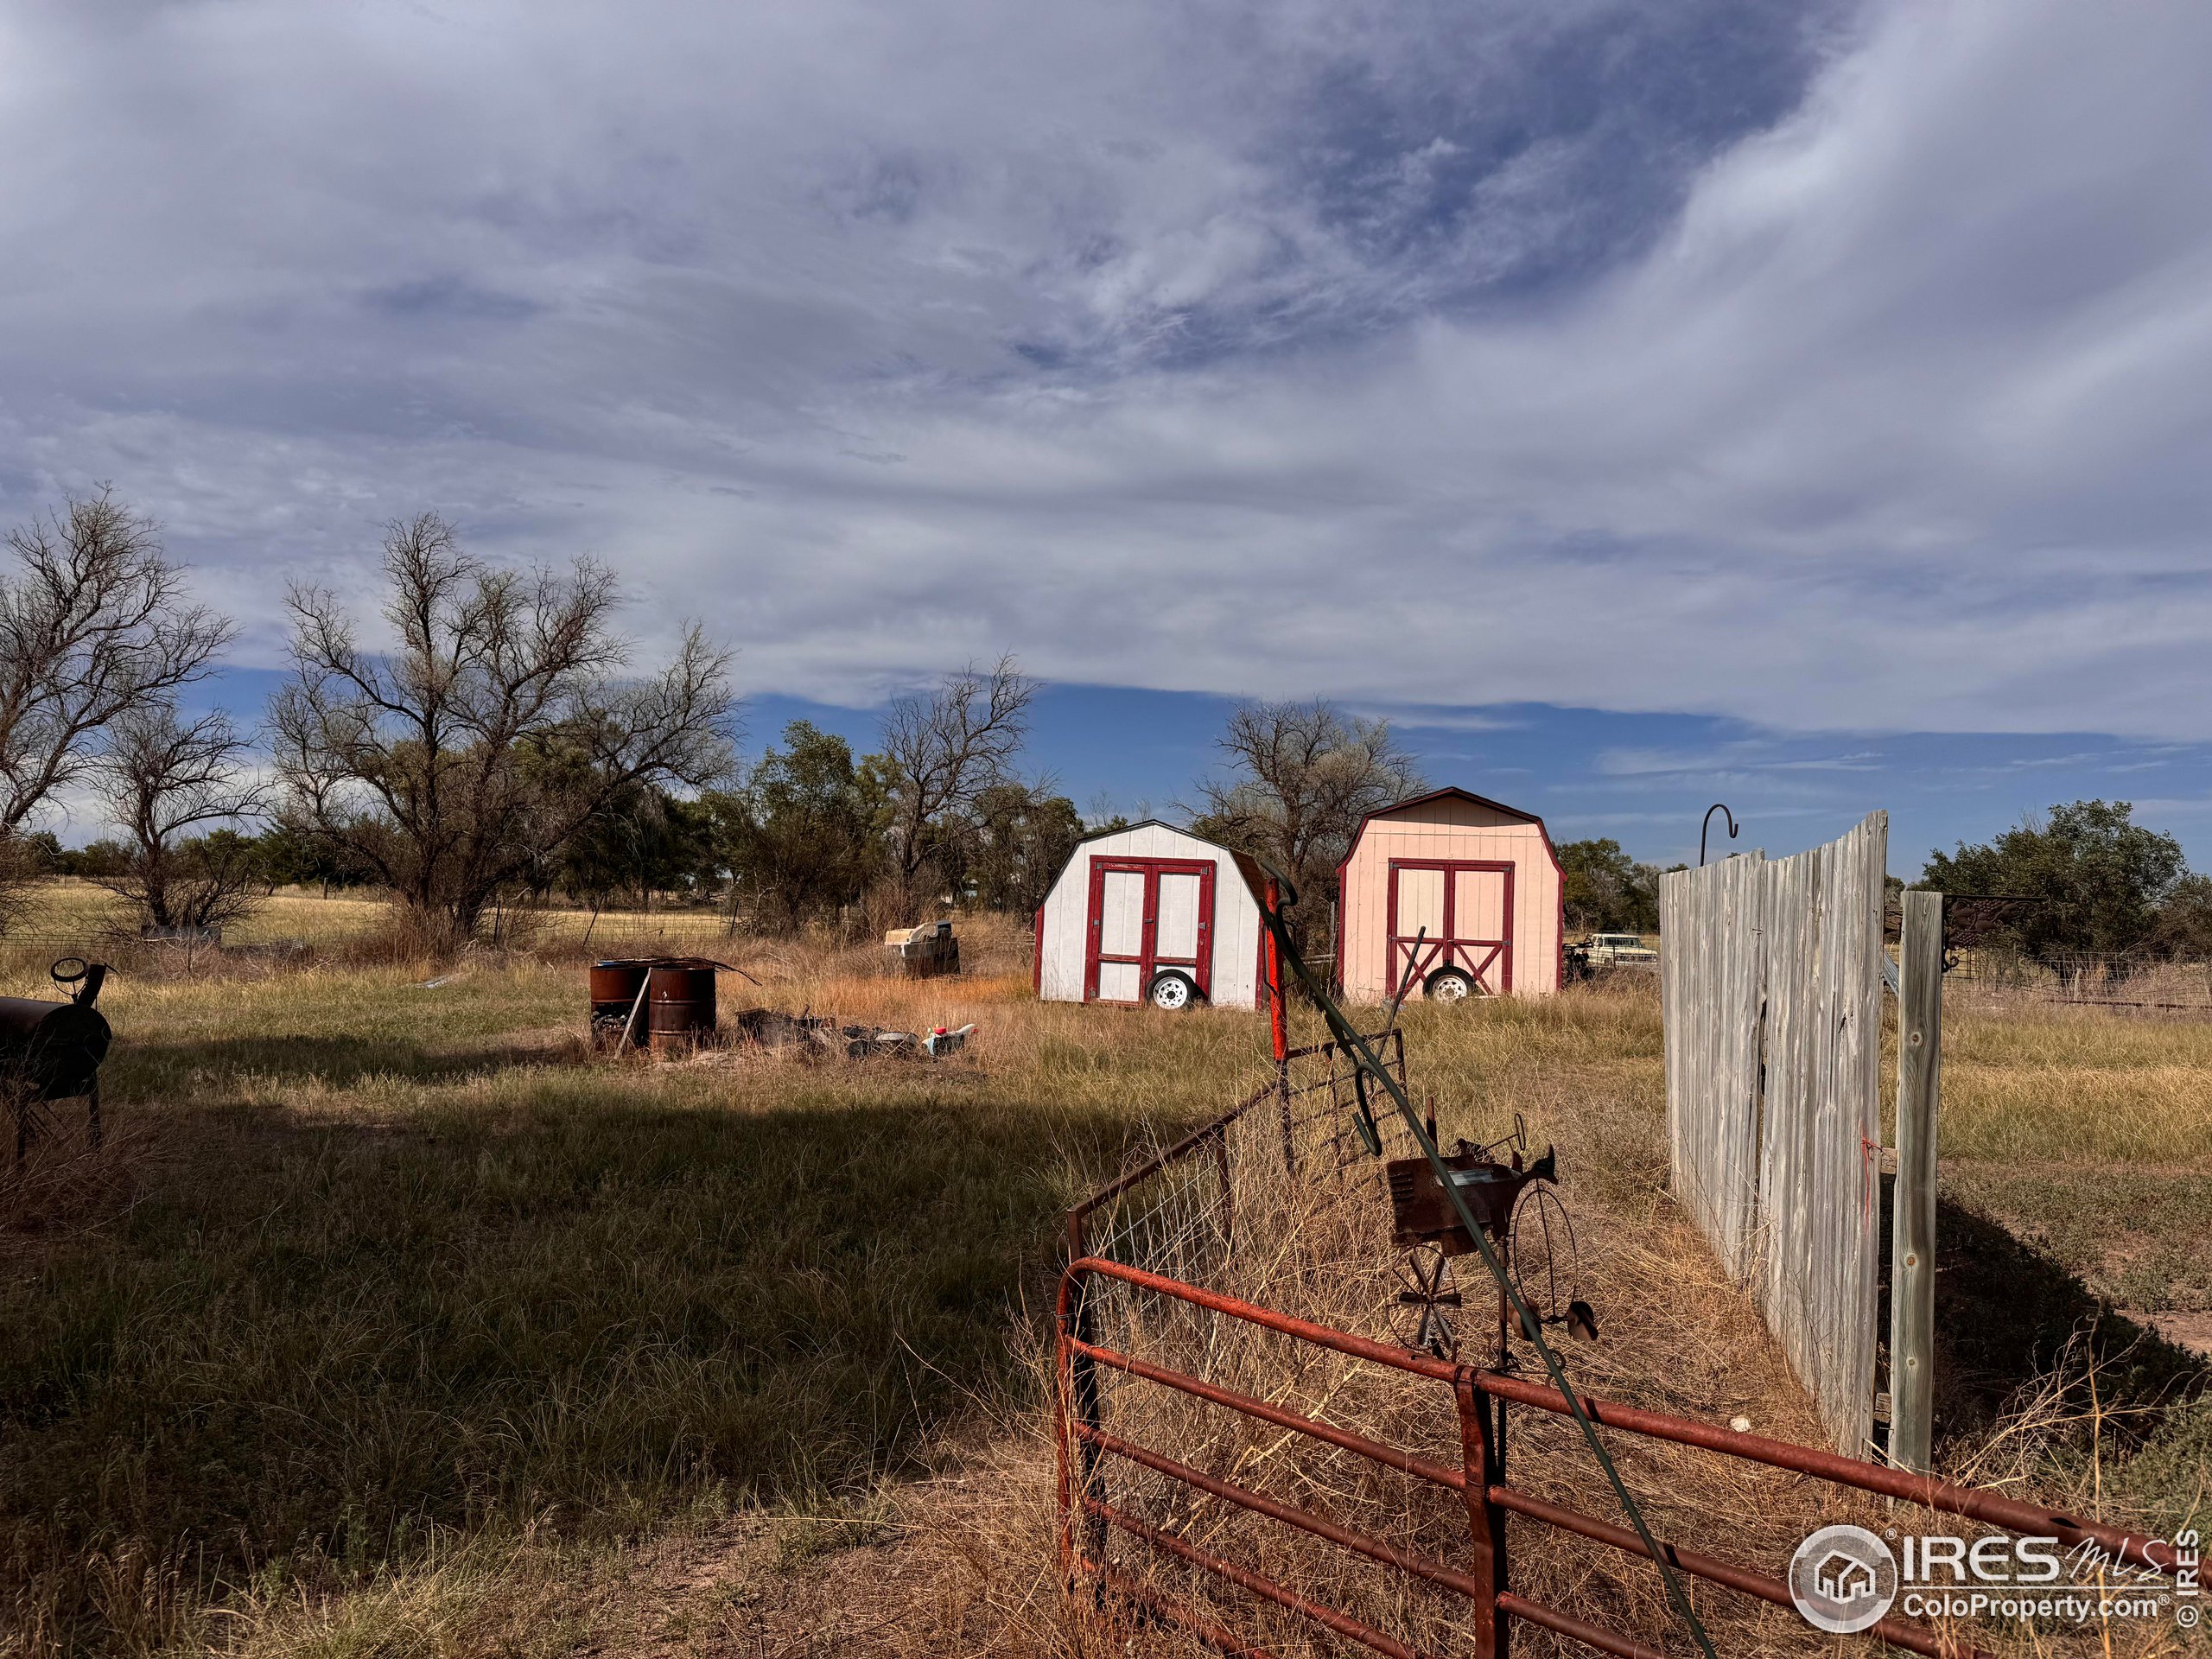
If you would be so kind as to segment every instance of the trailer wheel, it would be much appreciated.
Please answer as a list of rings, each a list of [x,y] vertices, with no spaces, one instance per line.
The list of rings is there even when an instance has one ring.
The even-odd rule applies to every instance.
[[[1196,984],[1187,975],[1170,969],[1155,974],[1147,988],[1147,1000],[1155,1008],[1167,1012],[1182,1012],[1196,1005],[1201,999]]]
[[[1477,982],[1462,969],[1456,968],[1442,968],[1431,974],[1424,984],[1424,994],[1427,1000],[1442,1003],[1453,1003],[1483,994]]]

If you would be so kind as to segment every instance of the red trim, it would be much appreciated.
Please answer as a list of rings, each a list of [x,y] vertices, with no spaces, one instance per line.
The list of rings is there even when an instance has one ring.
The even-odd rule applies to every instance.
[[[1033,948],[1033,990],[1041,999],[1041,974],[1045,938],[1045,904],[1040,903],[1035,912]]]
[[[1162,967],[1189,969],[1202,997],[1211,1001],[1215,888],[1217,864],[1212,860],[1153,859],[1094,855],[1090,861],[1089,905],[1086,918],[1085,1001],[1097,1001],[1101,962],[1130,963],[1139,967],[1139,1001]],[[1163,875],[1193,874],[1200,880],[1194,957],[1165,957],[1158,953],[1157,926],[1160,878]],[[1143,877],[1142,913],[1138,955],[1106,957],[1102,953],[1103,880],[1108,873],[1134,874]]]
[[[1512,994],[1515,864],[1509,861],[1389,859],[1386,876],[1386,977],[1394,992],[1410,963],[1417,982],[1444,966],[1457,966],[1468,973],[1478,987],[1498,995]],[[1415,938],[1401,934],[1398,916],[1399,878],[1402,871],[1434,869],[1443,874],[1441,934],[1421,942],[1419,959],[1414,958]],[[1457,879],[1462,872],[1496,873],[1503,876],[1502,937],[1495,939],[1460,936],[1456,930]],[[1484,979],[1496,967],[1498,982],[1485,987]]]
[[[1264,915],[1260,932],[1261,982],[1268,1001],[1274,1058],[1280,1063],[1287,1058],[1287,1014],[1281,978],[1280,957],[1274,932],[1268,927]],[[1271,879],[1266,882],[1264,902],[1270,912],[1280,912],[1280,883]]]

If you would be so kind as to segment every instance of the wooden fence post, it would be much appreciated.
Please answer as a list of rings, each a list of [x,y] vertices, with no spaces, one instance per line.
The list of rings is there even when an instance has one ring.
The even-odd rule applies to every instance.
[[[1931,1453],[1937,1128],[1940,1082],[1941,1002],[1944,945],[1943,894],[1911,889],[1902,895],[1897,1126],[1897,1166],[1893,1193],[1891,1288],[1890,1461],[1904,1469],[1927,1473]]]

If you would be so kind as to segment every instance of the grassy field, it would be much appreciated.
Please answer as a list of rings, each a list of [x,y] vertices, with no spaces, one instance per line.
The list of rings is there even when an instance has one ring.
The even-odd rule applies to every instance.
[[[683,907],[647,912],[627,908],[596,912],[550,903],[524,912],[532,942],[553,948],[702,950],[729,937],[727,918],[713,911]],[[391,912],[385,899],[341,891],[327,896],[311,889],[285,888],[270,896],[251,917],[226,929],[226,944],[251,946],[296,944],[326,952],[359,944],[386,926]],[[25,957],[48,944],[76,949],[97,941],[125,939],[135,930],[127,905],[103,888],[73,877],[41,883],[28,912],[0,944]],[[160,956],[183,963],[181,947],[166,947]]]
[[[1035,1004],[1012,936],[981,932],[963,980],[906,984],[871,976],[872,955],[727,942],[765,988],[725,978],[723,996],[913,1026],[979,1022],[977,1041],[955,1062],[808,1065],[774,1058],[656,1065],[585,1053],[582,978],[574,965],[485,957],[458,968],[328,966],[245,979],[123,976],[102,1000],[119,1038],[107,1071],[111,1146],[97,1157],[57,1138],[0,1189],[0,1653],[667,1654],[835,1651],[1025,1651],[1063,1646],[1043,1529],[1031,1342],[1065,1205],[1148,1139],[1220,1109],[1262,1060],[1264,1029],[1248,1015],[1169,1016]],[[2005,1317],[1963,1316],[1959,1453],[2105,1298],[2162,1317],[2212,1309],[2212,1028],[2049,1011],[1955,1022],[1946,1047],[1945,1181],[1963,1248],[1950,1276]],[[1416,1085],[1438,1094],[1449,1132],[1492,1132],[1515,1109],[1568,1152],[1574,1189],[1628,1217],[1662,1217],[1662,1076],[1656,997],[1630,989],[1411,1015]],[[2165,1522],[2202,1504],[2212,1416],[2201,1408],[2134,1416],[2094,1470],[2107,1503]],[[365,933],[377,918],[302,897],[260,925],[285,938]],[[1680,1406],[1732,1409],[1725,1352],[1669,1381]],[[2188,1367],[2157,1344],[2122,1408]],[[2050,1451],[2051,1482],[2079,1477],[2064,1436]],[[2132,1327],[2107,1316],[2107,1351],[2125,1350]],[[37,994],[28,961],[4,991]]]

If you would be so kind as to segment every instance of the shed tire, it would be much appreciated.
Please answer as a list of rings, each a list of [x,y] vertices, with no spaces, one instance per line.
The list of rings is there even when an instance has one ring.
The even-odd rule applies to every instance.
[[[1484,994],[1478,982],[1460,969],[1449,967],[1438,969],[1430,975],[1424,983],[1424,995],[1429,1001],[1444,1003],[1453,1003]]]
[[[1179,1013],[1197,1005],[1202,999],[1195,982],[1187,975],[1178,970],[1167,969],[1155,974],[1147,988],[1146,1000],[1153,1007],[1166,1012]]]

